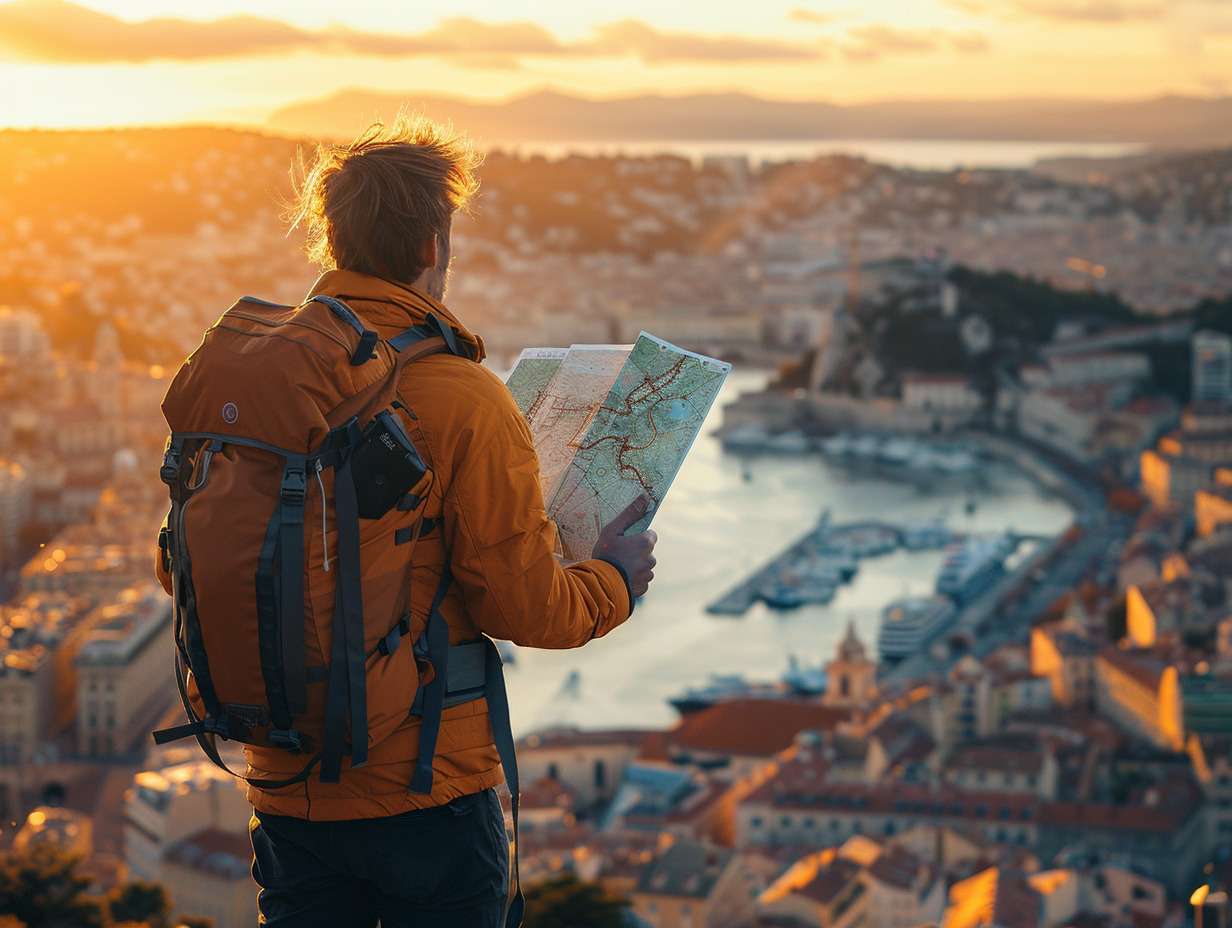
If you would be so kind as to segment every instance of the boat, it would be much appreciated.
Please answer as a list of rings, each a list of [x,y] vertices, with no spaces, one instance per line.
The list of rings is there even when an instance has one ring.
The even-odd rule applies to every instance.
[[[824,693],[826,686],[826,675],[822,667],[810,667],[801,665],[794,654],[788,654],[789,667],[780,677],[780,681],[790,695],[812,696]]]
[[[876,435],[864,434],[858,436],[851,441],[849,447],[849,453],[860,458],[875,458],[879,452],[882,442]]]
[[[840,457],[851,453],[853,440],[851,434],[841,432],[821,440],[819,446],[824,454],[834,457]]]
[[[994,536],[971,536],[949,547],[936,582],[936,593],[951,597],[957,605],[961,605],[973,599],[990,587],[1004,569],[1004,563],[1013,548],[1007,535]]]
[[[724,451],[736,453],[755,453],[765,451],[770,437],[766,431],[757,425],[746,425],[729,430],[721,435],[720,440]]]
[[[829,570],[836,574],[840,582],[845,582],[849,580],[858,572],[859,566],[858,560],[848,547],[841,545],[834,545],[827,540],[819,544],[812,553],[812,557],[818,561],[825,564]]]
[[[893,551],[898,547],[898,533],[889,527],[874,525],[858,525],[835,530],[831,536],[833,542],[845,546],[855,558],[873,557]]]
[[[909,438],[895,437],[887,440],[880,448],[877,457],[883,462],[890,465],[903,466],[914,465],[920,460],[924,447],[918,442]]]
[[[771,608],[787,610],[810,604],[826,604],[835,597],[837,584],[825,579],[808,579],[802,578],[798,580],[775,581],[765,584],[759,592],[759,597]]]
[[[739,698],[772,698],[781,695],[781,689],[772,684],[764,683],[750,683],[741,676],[733,674],[712,674],[707,684],[686,688],[682,693],[667,700],[682,716],[705,709],[723,701]]]
[[[788,654],[788,667],[776,682],[750,682],[739,674],[711,674],[707,683],[699,686],[686,687],[681,693],[667,700],[682,716],[703,710],[722,702],[738,699],[787,699],[820,695],[825,691],[826,677],[823,668],[801,665],[794,655]]]
[[[967,474],[977,469],[980,463],[977,457],[970,452],[960,449],[933,449],[930,462],[931,467],[945,474]]]
[[[843,567],[836,558],[831,558],[821,554],[808,554],[794,561],[785,573],[786,579],[790,582],[817,582],[837,586],[844,581]]]
[[[891,602],[883,611],[878,640],[878,650],[883,661],[894,662],[918,652],[954,619],[957,609],[952,600],[944,596],[910,597]]]
[[[765,450],[775,453],[788,454],[803,454],[812,450],[812,444],[809,438],[799,429],[793,429],[771,436],[764,444]]]
[[[954,539],[954,534],[939,519],[931,522],[907,524],[901,531],[903,547],[910,551],[917,551],[941,548],[952,543]]]

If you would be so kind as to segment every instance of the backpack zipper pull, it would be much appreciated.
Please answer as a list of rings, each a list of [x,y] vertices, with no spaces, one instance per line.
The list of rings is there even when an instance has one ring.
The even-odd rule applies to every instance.
[[[323,468],[320,460],[317,460],[315,464],[316,477],[320,488],[322,501],[322,537],[324,564],[324,569],[327,573],[330,568],[328,553],[326,510],[326,495],[321,474]]]

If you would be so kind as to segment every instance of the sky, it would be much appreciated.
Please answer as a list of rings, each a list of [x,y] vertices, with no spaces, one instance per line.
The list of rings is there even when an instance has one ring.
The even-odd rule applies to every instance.
[[[0,127],[83,127],[201,122],[258,124],[277,107],[352,87],[498,100],[548,88],[592,98],[734,90],[765,98],[860,103],[880,101],[1043,98],[1144,99],[1172,93],[1206,97],[1232,94],[1232,0],[671,0],[610,0],[594,5],[568,0],[458,0],[447,3],[194,0],[0,0]]]

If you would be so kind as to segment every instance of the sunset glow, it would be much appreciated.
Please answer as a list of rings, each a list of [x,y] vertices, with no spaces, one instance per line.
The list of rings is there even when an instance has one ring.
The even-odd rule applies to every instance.
[[[731,89],[767,98],[858,103],[883,100],[1039,98],[1143,99],[1169,94],[1209,97],[1226,94],[1232,86],[1232,5],[1214,0],[884,0],[856,5],[843,0],[785,0],[757,5],[687,2],[666,6],[638,0],[622,0],[596,12],[547,0],[516,5],[496,0],[471,0],[440,9],[377,3],[346,10],[321,2],[244,4],[235,0],[97,0],[86,7],[59,0],[9,0],[0,6],[0,126],[74,127],[192,122],[259,124],[278,107],[350,87],[502,100],[547,87],[589,98]]]

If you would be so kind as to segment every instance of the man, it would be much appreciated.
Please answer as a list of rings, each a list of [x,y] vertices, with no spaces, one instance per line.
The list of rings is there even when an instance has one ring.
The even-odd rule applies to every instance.
[[[322,147],[304,173],[293,218],[307,226],[309,255],[327,270],[309,293],[339,298],[384,339],[434,316],[452,329],[459,352],[428,355],[406,366],[398,393],[416,422],[411,438],[434,475],[411,573],[412,609],[427,610],[447,562],[454,578],[440,607],[453,645],[487,635],[530,647],[571,648],[605,634],[623,622],[653,577],[655,533],[621,534],[646,512],[644,497],[605,527],[590,560],[565,565],[556,557],[556,527],[547,519],[530,432],[501,380],[481,365],[484,344],[442,305],[449,263],[451,219],[476,191],[478,158],[462,138],[426,121],[400,120],[394,127],[374,127],[347,147]],[[340,782],[322,782],[315,770],[306,780],[276,789],[248,788],[254,811],[251,830],[262,923],[271,926],[385,926],[502,926],[509,892],[509,852],[503,814],[493,790],[503,779],[486,702],[482,698],[444,709],[436,744],[431,793],[408,791],[418,751],[420,719],[392,706],[404,720],[392,735],[369,746],[366,766],[343,769]],[[285,781],[304,765],[301,758],[251,745],[245,747],[249,780]]]

